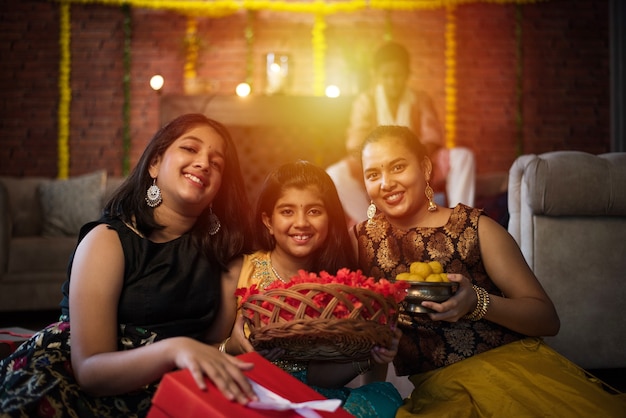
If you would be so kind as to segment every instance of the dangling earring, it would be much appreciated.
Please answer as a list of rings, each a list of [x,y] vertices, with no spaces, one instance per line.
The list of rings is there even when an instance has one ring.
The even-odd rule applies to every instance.
[[[209,235],[213,236],[214,235],[218,232],[221,226],[221,224],[218,218],[212,210],[212,207],[210,207],[209,222],[208,231]]]
[[[377,210],[377,209],[372,200],[371,202],[367,209],[367,213],[368,223],[371,223],[373,218],[375,217]]]
[[[432,165],[428,157],[424,157],[425,178],[426,182],[425,195],[428,200],[428,212],[435,212],[438,208],[433,200],[434,192],[429,182],[430,180]]]
[[[426,183],[425,194],[428,200],[429,205],[428,206],[428,210],[429,212],[433,212],[437,210],[439,208],[438,207],[433,200],[434,192],[431,186],[430,185],[428,179]]]
[[[162,200],[161,190],[156,184],[156,178],[154,178],[153,183],[147,190],[145,201],[149,207],[154,208],[161,204]]]

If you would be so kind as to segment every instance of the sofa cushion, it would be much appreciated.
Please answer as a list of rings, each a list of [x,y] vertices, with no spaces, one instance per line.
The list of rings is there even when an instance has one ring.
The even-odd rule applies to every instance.
[[[16,237],[11,242],[11,248],[8,261],[7,270],[8,275],[24,273],[34,273],[27,279],[36,281],[36,277],[35,273],[60,272],[65,273],[72,253],[77,243],[77,237]],[[3,277],[3,282],[7,279]]]
[[[107,174],[105,170],[100,170],[93,173],[62,180],[48,180],[41,183],[38,189],[43,215],[43,223],[42,236],[50,236],[77,235],[80,229],[85,223],[98,219],[102,209],[102,200],[106,185]]]
[[[48,180],[43,177],[9,177],[7,176],[0,179],[6,189],[9,200],[12,223],[11,236],[32,236],[41,234],[42,226],[42,212],[37,193],[37,189],[41,182]]]

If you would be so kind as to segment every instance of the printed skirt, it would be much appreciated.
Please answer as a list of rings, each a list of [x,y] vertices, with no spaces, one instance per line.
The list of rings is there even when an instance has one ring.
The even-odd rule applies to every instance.
[[[151,399],[157,387],[157,382],[135,392],[118,396],[93,396],[82,391],[73,374],[70,355],[70,323],[61,321],[53,324],[38,332],[20,346],[14,353],[0,361],[0,417],[73,417],[77,418],[94,417],[141,417],[146,416],[151,405]],[[127,329],[120,342],[124,349],[152,342],[152,338],[141,338],[142,329],[133,330]]]

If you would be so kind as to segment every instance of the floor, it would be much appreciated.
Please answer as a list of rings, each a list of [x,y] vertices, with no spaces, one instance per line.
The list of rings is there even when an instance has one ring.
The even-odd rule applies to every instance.
[[[13,327],[20,327],[32,330],[38,330],[43,328],[50,323],[56,322],[60,314],[60,310],[52,310],[48,311],[37,311],[33,312],[29,311],[19,312],[0,312],[0,328]],[[589,370],[590,373],[606,383],[613,388],[619,391],[626,393],[626,368],[620,368],[618,369],[609,369]]]

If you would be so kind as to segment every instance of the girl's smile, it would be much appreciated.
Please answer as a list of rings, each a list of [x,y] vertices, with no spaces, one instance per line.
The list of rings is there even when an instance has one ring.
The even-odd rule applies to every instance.
[[[276,240],[276,246],[274,252],[278,257],[284,257],[294,259],[311,258],[324,243],[328,235],[329,218],[320,193],[316,186],[309,186],[302,189],[293,187],[286,189],[277,201],[271,214],[263,214],[263,221],[270,232]]]

